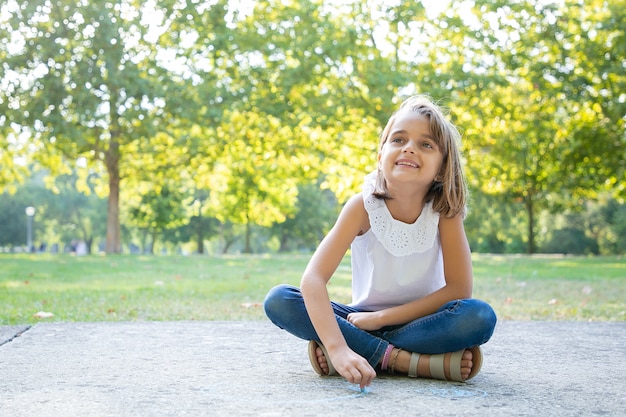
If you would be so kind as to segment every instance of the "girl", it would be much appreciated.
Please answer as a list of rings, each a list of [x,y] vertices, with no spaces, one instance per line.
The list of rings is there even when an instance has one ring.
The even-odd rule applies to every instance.
[[[339,374],[362,388],[370,385],[376,374],[375,368],[392,373],[459,381],[465,381],[479,373],[483,354],[478,346],[490,339],[497,319],[490,305],[472,298],[472,272],[470,251],[463,225],[467,192],[461,165],[460,136],[454,125],[447,120],[440,108],[421,95],[407,99],[389,120],[381,135],[377,171],[366,176],[362,193],[351,198],[343,208],[335,224],[313,255],[302,277],[301,289],[282,284],[269,291],[264,303],[265,312],[273,323],[298,337],[309,340],[309,357],[314,370],[321,375]],[[352,264],[352,303],[345,305],[330,301],[326,285],[350,247]]]

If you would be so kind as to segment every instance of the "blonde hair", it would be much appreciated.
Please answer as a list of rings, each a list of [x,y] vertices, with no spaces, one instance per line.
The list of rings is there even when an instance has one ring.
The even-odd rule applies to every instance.
[[[460,147],[461,136],[455,125],[448,120],[442,109],[431,101],[427,96],[417,95],[409,98],[403,102],[395,113],[391,116],[381,134],[379,148],[379,153],[387,141],[398,114],[406,111],[415,113],[426,117],[429,121],[431,133],[443,155],[442,165],[439,173],[430,188],[426,196],[425,202],[433,200],[433,210],[447,217],[454,217],[460,214],[465,215],[468,192],[463,171]],[[376,185],[373,195],[382,199],[391,199],[385,179],[379,169],[377,175]]]

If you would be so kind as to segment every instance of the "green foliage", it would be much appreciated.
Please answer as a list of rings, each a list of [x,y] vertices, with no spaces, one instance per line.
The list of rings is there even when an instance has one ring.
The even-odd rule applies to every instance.
[[[219,234],[223,248],[232,247],[243,224],[246,252],[254,247],[283,247],[284,239],[314,241],[309,230],[321,227],[298,220],[299,228],[291,223],[305,214],[306,185],[317,181],[341,203],[360,189],[363,175],[375,168],[378,133],[403,96],[425,92],[448,109],[463,132],[468,179],[480,217],[468,217],[468,231],[473,249],[503,252],[544,249],[556,227],[545,228],[546,217],[575,211],[609,193],[623,199],[626,192],[625,76],[626,20],[620,0],[598,0],[563,3],[539,1],[513,2],[453,2],[439,14],[417,2],[402,2],[254,1],[247,10],[230,1],[198,2],[175,0],[148,3],[131,0],[75,3],[64,0],[7,0],[0,7],[0,109],[0,190],[15,191],[31,165],[45,167],[52,178],[74,174],[71,196],[73,206],[96,203],[92,195],[107,197],[107,232],[100,231],[103,221],[95,211],[81,212],[81,221],[67,222],[60,210],[54,211],[62,223],[80,225],[85,240],[104,234],[108,254],[122,251],[122,240],[138,239],[179,243],[191,235],[180,227],[195,218],[197,251]],[[600,253],[624,251],[623,217],[606,212],[610,218],[589,222],[583,234],[597,243]],[[250,242],[254,229],[278,234],[279,244]]]
[[[0,199],[0,246],[5,246],[9,248],[24,246],[26,239],[26,226],[25,207],[32,206],[36,209],[33,219],[33,242],[36,247],[43,245],[49,249],[53,244],[62,247],[69,246],[72,241],[79,240],[86,242],[89,248],[96,237],[103,237],[106,231],[106,202],[94,195],[85,195],[77,190],[76,185],[78,178],[76,174],[58,176],[50,186],[46,189],[43,179],[45,172],[41,172],[27,180],[24,186],[19,186],[14,194],[4,193]]]
[[[106,194],[109,198],[107,236],[107,252],[120,252],[119,196],[121,179],[136,175],[124,162],[133,159],[134,155],[150,147],[149,142],[159,131],[166,130],[185,107],[195,103],[185,101],[178,70],[168,70],[159,59],[159,53],[166,53],[152,38],[164,29],[168,16],[179,13],[168,1],[149,5],[131,1],[74,3],[60,0],[53,3],[40,0],[18,2],[8,1],[0,28],[3,38],[12,40],[11,44],[3,43],[3,48],[14,48],[6,56],[0,74],[6,88],[0,95],[0,110],[5,131],[24,132],[33,146],[46,152],[37,152],[36,161],[56,173],[68,172],[66,166],[83,157],[97,169],[103,166],[106,170]],[[161,13],[161,21],[147,23],[142,20],[147,7]],[[170,96],[175,101],[167,105]]]
[[[517,253],[524,252],[525,223],[523,218],[519,218],[519,203],[511,201],[504,196],[487,194],[477,190],[472,193],[465,225],[467,235],[472,251],[478,253]]]
[[[480,69],[484,76],[473,80],[479,84],[470,87],[473,94],[459,94],[459,117],[470,124],[466,132],[470,180],[473,186],[486,192],[506,194],[523,202],[528,220],[528,252],[535,252],[536,218],[544,210],[555,211],[575,207],[581,198],[594,198],[604,186],[611,189],[624,178],[624,157],[626,150],[623,113],[625,109],[622,94],[626,81],[623,71],[615,71],[624,58],[614,51],[615,42],[623,38],[623,13],[616,19],[605,7],[614,8],[617,2],[592,1],[559,7],[555,4],[522,2],[509,4],[479,2],[474,10],[481,34],[495,34],[485,44],[491,57]]]
[[[95,238],[100,238],[106,234],[106,202],[93,193],[94,185],[92,181],[93,176],[87,177],[83,182],[75,172],[70,175],[57,176],[52,187],[55,192],[51,196],[51,198],[43,203],[47,206],[45,219],[42,215],[41,221],[45,221],[46,235],[39,238],[49,246],[52,242],[68,245],[75,240],[83,240],[87,245],[90,253],[93,249],[92,245]],[[91,191],[86,193],[81,192],[77,189],[81,183]]]
[[[332,226],[338,214],[339,206],[334,196],[330,191],[321,189],[318,184],[306,184],[298,186],[298,200],[294,216],[289,217],[283,222],[275,224],[272,228],[272,233],[278,236],[280,252],[305,249],[313,250]]]
[[[25,212],[26,207],[35,207],[35,216],[33,216],[33,230],[32,230],[35,246],[42,235],[43,228],[39,220],[44,217],[45,207],[42,203],[48,198],[50,193],[41,187],[29,182],[24,186],[20,187],[13,195],[6,192],[0,195],[0,247],[27,247],[27,216]]]
[[[599,251],[598,243],[594,240],[586,236],[585,231],[584,230],[572,227],[567,227],[569,228],[557,229],[552,233],[552,237],[542,248],[542,252],[547,253],[559,253],[579,255],[597,255]]]

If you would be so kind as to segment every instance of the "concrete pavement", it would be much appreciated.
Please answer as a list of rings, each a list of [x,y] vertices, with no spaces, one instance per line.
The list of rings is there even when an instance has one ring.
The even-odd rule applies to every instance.
[[[484,362],[481,373],[466,384],[380,375],[365,393],[339,377],[318,377],[309,366],[305,343],[266,322],[139,322],[117,323],[40,323],[31,327],[25,326],[0,327],[0,417],[209,416],[351,416],[374,415],[417,416],[626,416],[626,323],[538,322],[500,321],[491,341],[483,346]]]

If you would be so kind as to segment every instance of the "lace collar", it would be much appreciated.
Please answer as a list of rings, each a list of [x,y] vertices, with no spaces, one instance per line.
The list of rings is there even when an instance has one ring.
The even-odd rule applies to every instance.
[[[412,224],[404,223],[393,218],[384,201],[373,196],[377,174],[374,172],[367,175],[364,182],[363,191],[364,204],[369,217],[371,229],[386,250],[395,256],[404,256],[416,253],[423,253],[432,247],[438,235],[438,228],[439,214],[432,209],[432,201],[426,203],[418,219]]]

